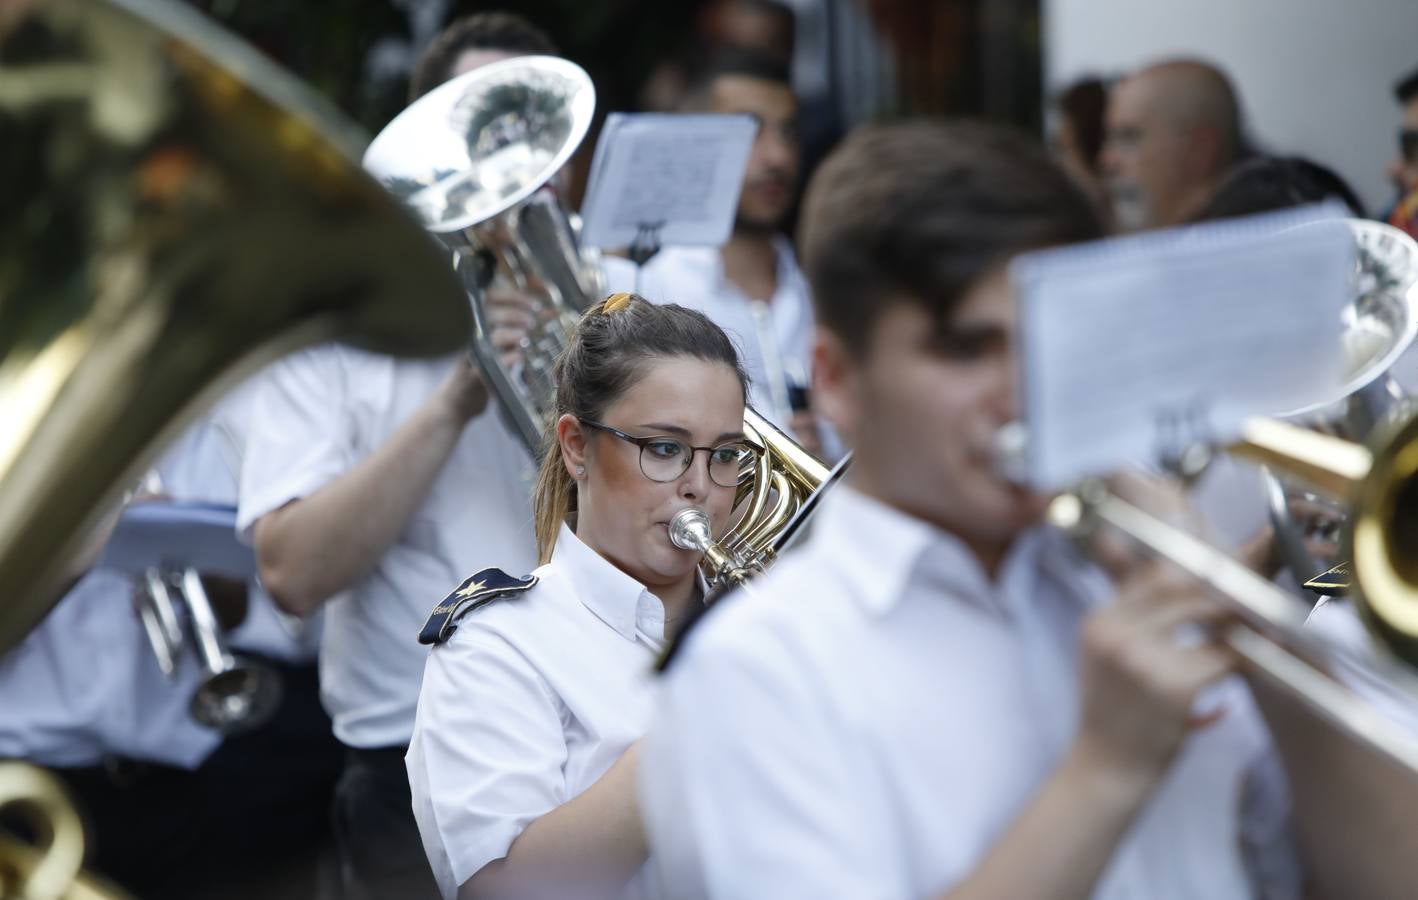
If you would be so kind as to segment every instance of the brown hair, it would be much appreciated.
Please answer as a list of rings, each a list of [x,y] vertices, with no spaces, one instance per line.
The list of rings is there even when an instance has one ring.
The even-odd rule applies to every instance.
[[[819,323],[832,331],[853,353],[864,354],[876,323],[888,303],[913,302],[939,322],[947,322],[958,302],[977,280],[1021,251],[1102,237],[1104,229],[1096,207],[1077,185],[1038,145],[1012,130],[981,123],[920,120],[857,128],[825,161],[811,181],[805,197],[799,241]]]
[[[734,370],[746,398],[748,381],[732,342],[721,329],[700,312],[672,304],[654,304],[636,294],[614,293],[588,310],[579,321],[567,346],[553,368],[556,387],[555,409],[544,438],[541,465],[534,493],[535,526],[540,565],[549,562],[562,523],[576,510],[576,485],[562,460],[555,421],[565,414],[598,422],[608,408],[642,377],[646,363],[653,359],[690,358],[723,363]]]
[[[454,64],[465,50],[489,50],[528,55],[558,55],[558,48],[546,33],[526,19],[516,13],[495,11],[471,14],[455,20],[440,32],[424,52],[416,64],[410,80],[409,101],[414,101],[449,79]]]
[[[1101,154],[1104,142],[1107,89],[1103,81],[1096,78],[1087,78],[1074,83],[1060,93],[1056,102],[1061,115],[1071,126],[1074,138],[1083,161],[1089,172],[1096,176],[1101,174]]]

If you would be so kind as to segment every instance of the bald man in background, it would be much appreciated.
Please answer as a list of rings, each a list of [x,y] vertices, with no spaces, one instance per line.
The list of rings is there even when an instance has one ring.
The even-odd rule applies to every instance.
[[[1185,223],[1200,211],[1226,172],[1245,154],[1239,102],[1227,77],[1215,67],[1195,60],[1174,60],[1151,65],[1119,82],[1109,94],[1106,116],[1106,133],[1102,165],[1118,230],[1131,231]]]

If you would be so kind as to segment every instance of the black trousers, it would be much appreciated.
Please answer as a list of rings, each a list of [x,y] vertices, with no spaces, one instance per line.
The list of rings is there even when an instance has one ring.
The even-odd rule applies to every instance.
[[[227,739],[196,771],[125,759],[111,759],[103,766],[55,771],[71,793],[87,828],[87,865],[143,900],[304,900],[330,894],[334,855],[329,810],[342,762],[342,749],[330,732],[330,723],[319,702],[317,677],[314,666],[290,666],[267,660],[282,674],[285,689],[281,707],[271,721],[256,731]]]
[[[344,767],[335,793],[334,822],[344,900],[419,900],[440,896],[425,854],[413,814],[410,788],[404,761],[406,746],[372,749],[347,748]]]

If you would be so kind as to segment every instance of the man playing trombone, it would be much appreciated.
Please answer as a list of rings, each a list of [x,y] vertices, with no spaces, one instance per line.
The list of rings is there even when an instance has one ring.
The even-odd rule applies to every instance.
[[[850,480],[827,497],[806,545],[704,621],[669,672],[655,723],[642,745],[640,787],[652,862],[675,897],[1221,898],[1298,896],[1304,869],[1322,871],[1334,863],[1320,842],[1293,838],[1288,794],[1268,734],[1229,650],[1206,637],[1224,615],[1198,584],[1165,565],[1119,559],[1111,573],[1084,560],[1061,534],[1039,524],[1046,500],[1000,478],[995,467],[995,435],[1016,410],[1014,311],[1003,266],[1019,252],[1095,238],[1103,232],[1089,201],[1042,153],[1019,137],[985,126],[919,122],[860,130],[829,158],[808,190],[801,243],[821,325],[814,364],[818,410],[842,432],[855,454]],[[1357,883],[1353,896],[1375,896]]]

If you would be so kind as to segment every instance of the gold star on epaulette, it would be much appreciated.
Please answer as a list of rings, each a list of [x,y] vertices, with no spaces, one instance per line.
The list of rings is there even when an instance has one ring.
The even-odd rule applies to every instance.
[[[485,587],[487,581],[479,580],[468,585],[455,592],[455,595],[460,598],[469,598],[475,595],[479,591]]]

